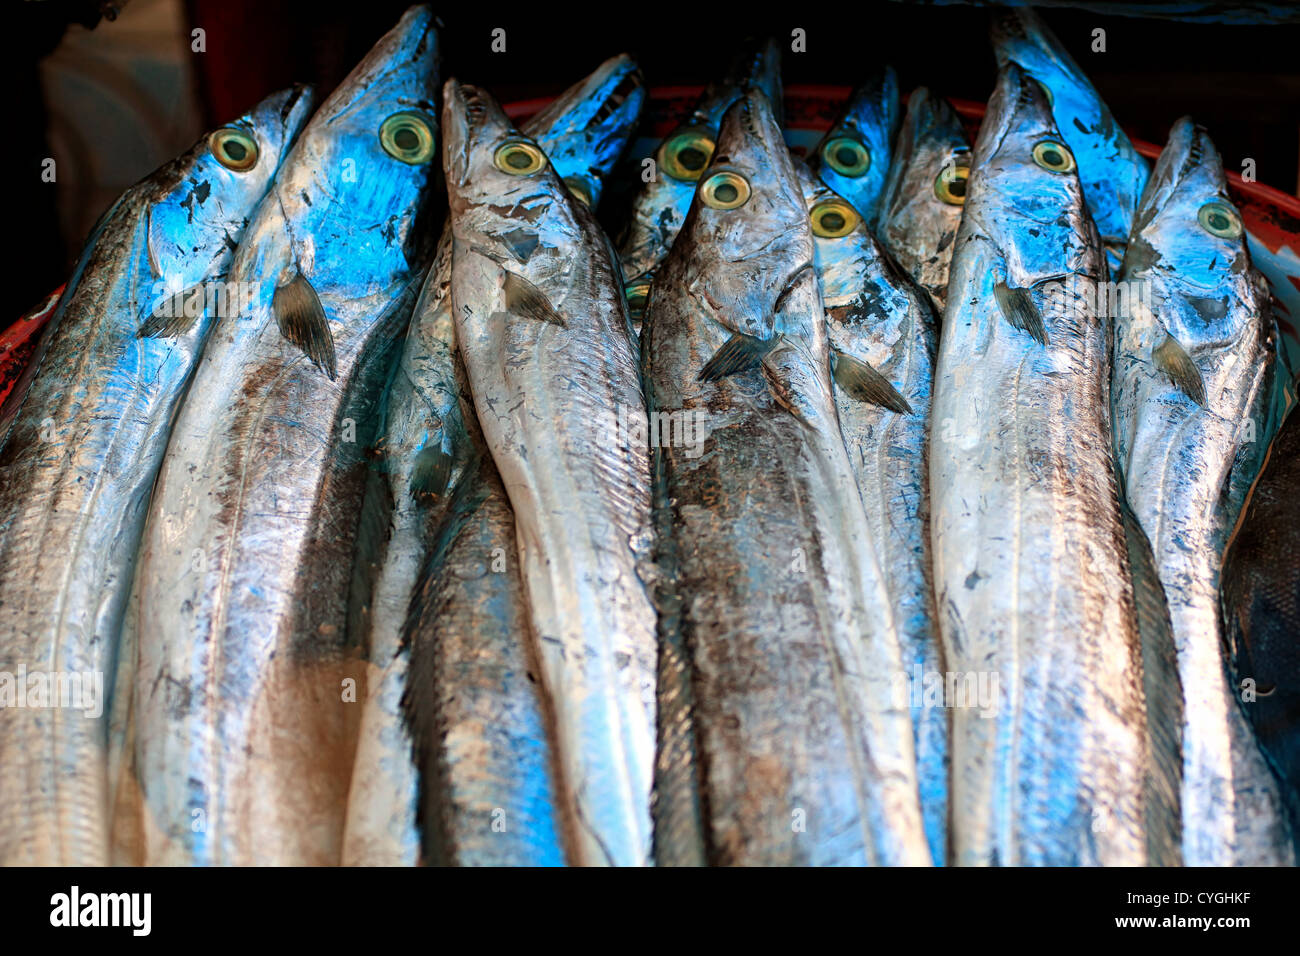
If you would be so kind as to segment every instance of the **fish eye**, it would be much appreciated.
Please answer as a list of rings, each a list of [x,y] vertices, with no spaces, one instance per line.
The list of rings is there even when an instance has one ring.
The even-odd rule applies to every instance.
[[[705,204],[712,208],[726,210],[738,208],[747,202],[751,194],[750,184],[744,176],[734,170],[721,170],[708,177],[700,188],[700,194]]]
[[[850,234],[855,230],[860,220],[859,216],[852,206],[842,199],[837,197],[820,201],[813,206],[810,215],[814,235],[825,238],[839,238]]]
[[[226,127],[215,131],[209,137],[209,145],[213,154],[222,165],[231,170],[242,172],[254,167],[258,158],[258,147],[254,138],[245,131],[234,127]]]
[[[686,129],[673,134],[661,146],[659,156],[659,166],[672,178],[689,182],[698,181],[711,160],[715,147],[715,141],[704,132],[696,129]]]
[[[413,165],[426,163],[434,156],[435,140],[431,123],[423,114],[413,111],[402,111],[391,115],[384,120],[380,129],[380,139],[383,149],[392,157],[402,162]]]
[[[625,295],[630,315],[634,321],[640,321],[645,311],[648,301],[650,289],[650,283],[646,281],[639,281],[628,284],[625,288]]]
[[[936,178],[934,185],[934,193],[942,202],[953,205],[963,205],[965,201],[967,192],[967,185],[970,171],[968,166],[956,165],[946,165]]]
[[[855,178],[865,175],[871,167],[871,154],[867,146],[858,139],[847,136],[839,136],[828,140],[821,149],[821,157],[824,163],[835,172],[846,177]]]
[[[567,176],[563,180],[570,193],[586,207],[591,208],[592,204],[591,190],[586,181],[580,176]]]
[[[1050,140],[1044,140],[1033,147],[1032,155],[1035,163],[1046,170],[1056,173],[1067,173],[1075,169],[1075,161],[1071,152],[1064,144]]]
[[[1227,239],[1234,239],[1242,235],[1244,229],[1242,221],[1236,210],[1224,202],[1212,201],[1204,205],[1199,209],[1197,218],[1202,228],[1214,236]]]
[[[507,141],[497,148],[494,155],[494,163],[498,169],[508,174],[522,176],[532,175],[542,169],[547,163],[545,155],[535,144],[525,140],[516,139]]]

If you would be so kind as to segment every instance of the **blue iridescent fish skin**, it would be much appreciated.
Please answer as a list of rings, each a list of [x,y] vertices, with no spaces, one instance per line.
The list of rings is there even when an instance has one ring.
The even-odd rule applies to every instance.
[[[1087,77],[1060,42],[1032,9],[1001,10],[993,15],[991,34],[999,68],[1013,61],[1046,89],[1057,129],[1074,155],[1088,208],[1106,247],[1106,260],[1112,272],[1117,271],[1150,170]]]
[[[856,89],[847,102],[842,112],[810,158],[810,163],[823,183],[850,202],[873,231],[891,163],[893,145],[901,120],[897,77],[892,67],[885,67]]]

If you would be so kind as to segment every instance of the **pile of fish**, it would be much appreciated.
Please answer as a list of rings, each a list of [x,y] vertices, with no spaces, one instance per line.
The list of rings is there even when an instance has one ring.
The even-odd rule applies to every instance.
[[[1053,865],[1294,864],[1300,778],[1300,550],[1292,505],[1300,426],[1270,414],[1278,333],[1214,144],[1190,119],[1180,119],[1151,171],[1074,62],[1030,9],[993,13],[998,80],[973,147],[948,102],[921,88],[903,100],[888,68],[865,81],[816,149],[799,157],[784,142],[779,48],[770,40],[748,46],[644,164],[621,163],[648,94],[633,60],[617,55],[518,127],[483,88],[438,78],[439,25],[427,7],[413,7],[323,103],[306,87],[275,94],[124,194],[97,225],[28,368],[0,411],[0,864]],[[616,244],[594,213],[610,179],[643,172]]]

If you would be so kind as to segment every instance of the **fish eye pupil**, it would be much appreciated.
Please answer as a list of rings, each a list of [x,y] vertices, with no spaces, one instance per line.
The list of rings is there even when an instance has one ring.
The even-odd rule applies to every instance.
[[[224,143],[224,150],[228,158],[236,162],[242,161],[247,155],[247,151],[243,144],[233,140],[229,140]]]
[[[857,157],[854,151],[848,146],[841,146],[836,153],[836,158],[839,163],[845,166],[853,166],[857,160]]]
[[[1043,151],[1043,158],[1049,165],[1058,166],[1063,164],[1061,154],[1055,150],[1050,148]]]
[[[825,212],[821,218],[821,223],[824,229],[828,231],[838,231],[845,227],[846,222],[844,218],[840,213],[834,212]]]
[[[730,203],[737,199],[739,194],[737,189],[734,184],[724,182],[715,188],[715,198],[724,203]]]
[[[525,151],[519,149],[509,151],[506,157],[507,164],[516,169],[524,169],[528,167],[530,163],[530,158]]]
[[[965,178],[954,178],[950,183],[948,187],[950,193],[955,196],[965,196],[966,192],[966,182]]]
[[[404,150],[413,150],[419,145],[419,138],[415,131],[409,127],[402,127],[394,133],[394,141],[397,146]]]
[[[678,162],[686,169],[694,171],[702,169],[707,162],[707,158],[703,151],[693,146],[689,146],[679,151],[678,156]]]
[[[1227,229],[1229,222],[1226,216],[1220,212],[1216,212],[1211,215],[1210,220],[1213,227],[1222,230]]]

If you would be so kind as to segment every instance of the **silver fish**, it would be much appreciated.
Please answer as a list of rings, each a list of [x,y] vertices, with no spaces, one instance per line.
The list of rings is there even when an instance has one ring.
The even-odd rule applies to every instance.
[[[877,235],[882,244],[909,275],[928,292],[937,310],[942,312],[955,240],[964,207],[970,162],[970,146],[958,115],[945,99],[935,96],[922,86],[911,93],[881,203]]]
[[[904,673],[896,676],[898,694],[907,693],[912,717],[921,805],[932,858],[938,863],[946,859],[948,717],[942,703],[924,699],[925,681],[935,684],[944,671],[930,576],[928,493],[926,458],[937,322],[927,294],[911,282],[888,256],[850,204],[799,164],[797,168],[814,238],[815,259],[829,334],[830,358],[839,421],[880,566],[883,570],[902,649]]]
[[[81,689],[88,708],[65,699],[48,707],[5,701],[0,713],[0,864],[92,865],[108,862],[107,707],[122,621],[146,509],[175,413],[209,330],[233,287],[225,284],[234,248],[311,108],[311,93],[301,88],[277,93],[126,192],[97,225],[49,326],[37,372],[15,418],[0,462],[0,671],[41,679]]]
[[[1012,63],[1002,69],[977,141],[944,314],[931,423],[930,476],[934,578],[947,666],[967,685],[985,682],[997,699],[953,701],[951,849],[957,865],[1141,865],[1149,860],[1146,813],[1152,757],[1144,703],[1142,647],[1112,459],[1108,415],[1109,362],[1106,325],[1094,308],[1097,283],[1106,276],[1100,239],[1088,214],[1070,150],[1061,140],[1041,87]]]
[[[410,656],[398,643],[426,555],[432,550],[451,500],[464,473],[485,450],[467,434],[460,411],[461,389],[456,380],[454,330],[450,297],[452,232],[446,227],[414,315],[386,402],[382,447],[385,474],[372,476],[391,503],[386,542],[369,614],[368,658],[383,670],[372,682],[363,713],[344,841],[344,864],[409,866],[418,858],[420,840],[416,821],[418,782],[401,706]],[[636,64],[627,54],[609,59],[523,125],[573,194],[592,207],[636,124],[646,93]],[[513,570],[499,601],[480,601],[478,595],[506,584],[496,574],[465,581],[455,577],[468,558],[461,554],[478,535],[503,533],[511,513],[508,501],[490,494],[480,503],[484,516],[464,516],[465,529],[448,540],[448,568],[434,567],[428,589],[458,588],[463,599],[503,612],[497,616],[474,617],[457,605],[448,616],[475,627],[476,640],[458,643],[448,636],[444,617],[423,624],[438,633],[436,651],[470,650],[458,676],[471,682],[476,661],[488,672],[523,673],[510,665],[522,651],[514,603],[519,572]],[[500,795],[485,815],[458,818],[449,829],[464,832],[474,822],[490,828],[490,811],[506,801]],[[478,747],[474,755],[523,764],[517,751]],[[446,778],[477,771],[477,763],[447,764]],[[506,716],[526,708],[505,696],[501,701]],[[501,485],[489,459],[477,468],[487,469],[494,492]],[[452,684],[445,694],[448,705],[465,703]],[[513,535],[492,545],[514,554]],[[544,776],[548,749],[534,744]],[[483,846],[504,852],[506,840],[493,839]],[[424,605],[441,608],[452,599],[445,595]],[[458,667],[456,657],[428,668]],[[524,695],[535,698],[534,688],[525,682]],[[472,555],[475,561],[490,553],[491,547]],[[501,625],[489,632],[488,621]]]
[[[1038,82],[1046,93],[1058,132],[1073,154],[1088,208],[1104,244],[1109,268],[1118,269],[1133,222],[1134,213],[1148,177],[1149,168],[1089,80],[1058,39],[1031,8],[997,10],[992,16],[991,35],[999,67],[1013,62]]]
[[[720,81],[709,85],[689,116],[662,142],[655,154],[655,174],[637,196],[630,219],[618,246],[632,321],[638,328],[645,308],[655,270],[670,249],[690,207],[698,179],[714,154],[719,125],[726,110],[750,86],[764,91],[780,119],[782,99],[781,52],[773,38],[750,44],[730,62],[728,71]]]
[[[1218,614],[1221,555],[1262,456],[1274,361],[1268,282],[1251,266],[1241,217],[1230,201],[1219,156],[1205,131],[1183,117],[1174,126],[1140,204],[1118,284],[1128,303],[1116,316],[1112,397],[1117,454],[1128,500],[1149,539],[1169,606],[1184,700],[1183,853],[1187,865],[1292,864],[1280,793],[1228,684]]]
[[[345,805],[366,674],[347,631],[354,548],[369,466],[359,450],[370,446],[382,386],[423,274],[427,231],[419,222],[436,155],[437,30],[428,7],[413,7],[374,47],[316,113],[286,161],[237,253],[231,275],[257,290],[249,309],[215,329],[177,423],[159,478],[138,571],[138,665],[133,706],[134,766],[142,790],[145,863],[326,864],[340,862]]]
[[[557,763],[578,824],[574,863],[640,865],[650,858],[649,804],[654,743],[655,614],[645,581],[651,575],[649,455],[644,444],[611,435],[619,418],[644,437],[645,405],[615,254],[593,216],[547,165],[538,147],[514,129],[494,101],[481,90],[449,81],[444,90],[444,161],[454,236],[452,287],[456,335],[481,427],[515,512],[518,548],[544,693],[554,711]]]
[[[762,93],[752,90],[723,117],[715,163],[706,171],[677,242],[656,276],[643,339],[643,371],[650,390],[663,589],[660,748],[656,785],[656,856],[662,864],[928,864],[930,860],[918,800],[915,757],[906,703],[893,700],[890,680],[904,671],[892,610],[836,417],[825,319],[818,296],[812,232],[800,185],[771,109]],[[683,441],[689,425],[696,441]]]

